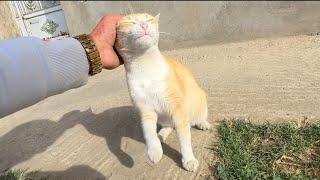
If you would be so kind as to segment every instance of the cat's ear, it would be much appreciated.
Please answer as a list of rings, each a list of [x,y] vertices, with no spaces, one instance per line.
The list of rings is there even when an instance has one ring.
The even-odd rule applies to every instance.
[[[155,17],[159,22],[160,14],[160,13],[158,13]]]

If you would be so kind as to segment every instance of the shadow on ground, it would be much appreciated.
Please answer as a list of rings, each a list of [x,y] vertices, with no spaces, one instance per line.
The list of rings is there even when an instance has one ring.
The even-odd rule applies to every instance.
[[[118,159],[122,165],[131,168],[134,164],[134,159],[120,148],[122,137],[128,137],[137,141],[144,143],[141,127],[139,122],[140,118],[135,108],[131,106],[122,106],[124,107],[111,108],[99,114],[95,114],[90,110],[81,112],[78,110],[67,113],[57,122],[46,119],[35,120],[18,126],[1,137],[0,138],[0,172],[12,168],[14,165],[32,158],[35,155],[45,151],[51,145],[66,131],[78,124],[83,125],[87,131],[94,135],[105,138],[106,143],[109,149]],[[165,155],[172,159],[181,167],[181,157],[180,153],[166,144],[162,144]],[[85,167],[80,166],[69,169],[63,173],[73,172],[74,170]]]
[[[100,180],[107,179],[104,175],[94,169],[89,166],[85,165],[80,165],[76,166],[73,166],[63,171],[40,171],[35,174],[36,178],[43,179],[51,179],[64,180],[62,179],[68,180],[73,179],[82,180],[93,179]]]

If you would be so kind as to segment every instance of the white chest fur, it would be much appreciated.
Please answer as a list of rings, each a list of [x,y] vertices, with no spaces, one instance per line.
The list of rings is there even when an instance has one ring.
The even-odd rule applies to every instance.
[[[166,79],[169,72],[169,68],[167,64],[160,53],[159,51],[155,53],[151,53],[132,60],[130,63],[125,63],[126,69],[127,81],[131,97],[133,101],[136,105],[141,105],[146,106],[143,108],[151,108],[156,111],[161,112],[165,108],[166,104],[164,97],[166,88]]]

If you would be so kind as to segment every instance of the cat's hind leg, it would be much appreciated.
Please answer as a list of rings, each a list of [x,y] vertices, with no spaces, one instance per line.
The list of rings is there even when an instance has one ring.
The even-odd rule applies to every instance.
[[[168,136],[172,133],[173,129],[172,118],[166,114],[159,114],[158,117],[158,123],[161,127],[158,133],[158,138],[159,136],[160,141],[164,143]]]
[[[193,172],[197,170],[199,164],[193,153],[191,141],[191,126],[190,126],[188,114],[184,111],[184,109],[178,106],[174,112],[173,113],[173,117],[174,127],[176,131],[178,139],[180,144],[180,148],[182,157],[182,164],[184,168],[188,171],[189,171]]]
[[[169,135],[170,135],[173,130],[173,128],[171,127],[162,127],[158,133],[158,136],[161,142],[165,142],[165,141]]]

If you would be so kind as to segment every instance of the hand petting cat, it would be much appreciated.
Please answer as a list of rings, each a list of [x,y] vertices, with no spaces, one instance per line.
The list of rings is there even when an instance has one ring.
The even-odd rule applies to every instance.
[[[92,39],[96,46],[99,52],[101,59],[103,67],[107,69],[113,69],[123,64],[123,62],[120,56],[119,57],[113,47],[116,39],[116,26],[117,22],[124,16],[118,15],[105,15],[100,21],[90,34],[91,39]]]

